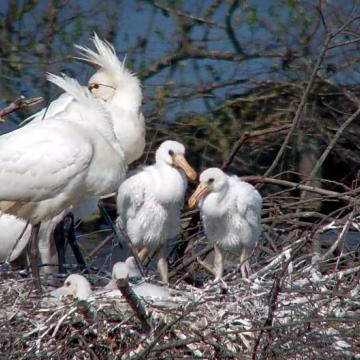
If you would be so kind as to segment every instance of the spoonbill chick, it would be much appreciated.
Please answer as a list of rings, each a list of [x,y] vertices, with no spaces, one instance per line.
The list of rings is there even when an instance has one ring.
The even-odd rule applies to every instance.
[[[262,197],[254,187],[250,184],[241,180],[236,176],[230,176],[226,174],[218,168],[209,168],[201,173],[200,178],[200,183],[188,202],[192,209],[197,203],[200,210],[206,236],[209,241],[214,244],[215,257],[214,262],[214,272],[217,280],[222,278],[224,266],[224,252],[239,253],[240,257],[241,271],[242,277],[247,278],[250,273],[250,268],[249,259],[258,241],[261,231],[261,219]]]
[[[79,300],[86,300],[92,293],[91,285],[87,279],[83,276],[79,274],[70,274],[65,280],[63,286],[51,292],[50,295],[54,297],[59,297],[66,296],[70,295]]]
[[[128,257],[125,262],[118,262],[114,264],[112,272],[112,278],[105,288],[111,290],[115,291],[114,295],[117,293],[120,297],[120,292],[115,282],[119,279],[124,279],[129,278],[131,286],[136,295],[141,297],[150,299],[155,300],[166,300],[170,299],[170,292],[168,288],[147,282],[141,278],[141,274],[139,270],[133,257]],[[135,284],[130,281],[135,278],[137,281]]]
[[[168,283],[168,269],[166,257],[166,250],[167,240],[178,235],[180,224],[180,212],[183,206],[187,181],[186,176],[195,181],[197,174],[185,159],[185,146],[175,141],[164,141],[157,150],[155,157],[155,164],[146,167],[123,182],[119,188],[117,200],[117,209],[120,219],[125,226],[130,240],[137,250],[140,260],[144,259],[149,251],[158,249],[158,256],[157,267],[163,282]]]

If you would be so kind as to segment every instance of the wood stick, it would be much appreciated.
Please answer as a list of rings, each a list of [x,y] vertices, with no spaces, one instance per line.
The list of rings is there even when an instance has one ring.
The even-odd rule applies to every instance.
[[[320,188],[312,186],[305,185],[298,183],[288,181],[269,177],[261,176],[249,176],[239,177],[245,181],[257,183],[266,183],[298,189],[305,191],[316,193],[326,196],[337,198],[349,202],[356,202],[357,200],[355,196],[360,192],[360,188],[354,190],[347,193],[341,193]],[[351,195],[346,195],[349,193]]]
[[[37,97],[29,99],[24,98],[26,97],[21,96],[8,105],[7,107],[2,110],[0,110],[0,122],[4,122],[6,120],[2,119],[7,115],[20,109],[33,106],[43,102],[43,98],[41,97]]]
[[[150,317],[142,303],[140,299],[136,295],[129,284],[127,278],[119,278],[116,282],[118,288],[127,302],[130,306],[141,323],[145,332],[150,333],[152,329],[149,320]]]

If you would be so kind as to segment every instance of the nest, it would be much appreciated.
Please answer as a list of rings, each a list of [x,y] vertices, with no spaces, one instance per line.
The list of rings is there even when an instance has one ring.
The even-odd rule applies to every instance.
[[[229,271],[221,283],[207,283],[201,290],[181,281],[174,288],[181,291],[182,299],[173,306],[165,307],[142,300],[151,330],[147,332],[136,314],[123,298],[112,299],[97,295],[92,296],[87,302],[68,299],[53,304],[42,297],[33,295],[31,279],[18,279],[13,276],[1,279],[0,342],[2,357],[8,359],[71,359],[151,359],[155,358],[170,359],[269,359],[322,359],[328,356],[334,359],[360,359],[360,303],[359,266],[345,258],[343,264],[330,259],[322,262],[312,256],[309,262],[299,250],[306,242],[307,238],[300,238],[273,256],[268,256],[256,264],[257,271],[250,280],[241,279],[238,267]],[[326,265],[326,271],[321,270]]]

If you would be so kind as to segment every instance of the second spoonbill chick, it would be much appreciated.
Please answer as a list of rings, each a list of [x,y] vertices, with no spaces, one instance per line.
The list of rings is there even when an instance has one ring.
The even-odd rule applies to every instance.
[[[145,298],[155,300],[166,300],[170,299],[170,292],[168,288],[147,282],[143,279],[141,279],[141,274],[139,270],[133,257],[128,257],[125,262],[118,262],[114,264],[112,272],[112,277],[111,281],[107,284],[105,288],[110,290],[114,290],[116,292],[112,295],[119,295],[119,291],[117,287],[116,281],[119,279],[123,279],[130,278],[130,280],[135,278],[140,281],[134,284],[130,282],[132,288],[136,295]]]
[[[87,279],[83,276],[79,274],[70,274],[66,279],[63,286],[51,292],[50,295],[54,297],[60,297],[70,295],[79,300],[86,300],[92,293],[91,285]]]
[[[157,265],[162,281],[168,283],[168,270],[166,256],[166,246],[167,240],[178,235],[180,224],[180,212],[183,206],[187,181],[186,176],[195,181],[197,174],[185,159],[185,146],[175,141],[165,141],[160,146],[155,155],[156,161],[154,165],[148,166],[126,180],[120,186],[117,199],[117,209],[120,219],[124,224],[132,243],[139,252],[139,259],[144,259],[150,250],[159,249]]]
[[[189,206],[194,207],[197,203],[200,210],[206,236],[209,241],[214,244],[215,257],[214,262],[214,272],[217,280],[221,278],[223,274],[224,262],[224,252],[239,253],[240,255],[241,271],[242,277],[248,277],[250,273],[250,269],[249,258],[253,251],[258,241],[261,231],[261,218],[262,198],[258,191],[250,184],[241,180],[236,176],[230,176],[226,174],[218,168],[209,168],[201,173],[200,178],[200,183],[195,191],[189,200]]]

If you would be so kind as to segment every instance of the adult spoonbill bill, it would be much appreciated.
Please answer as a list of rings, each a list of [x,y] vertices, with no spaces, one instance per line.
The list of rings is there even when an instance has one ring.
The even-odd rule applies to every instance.
[[[164,141],[157,150],[155,157],[155,164],[145,167],[139,172],[125,180],[119,188],[117,200],[117,209],[120,219],[125,226],[130,239],[137,250],[140,260],[144,259],[150,250],[158,249],[158,256],[157,267],[163,282],[168,283],[168,271],[166,255],[166,246],[167,240],[176,236],[179,232],[180,220],[180,212],[183,206],[187,181],[186,176],[192,180],[196,179],[197,174],[185,159],[185,146],[175,141]]]
[[[218,168],[209,168],[201,173],[199,185],[188,201],[190,208],[193,208],[197,203],[200,210],[206,236],[209,241],[214,244],[214,250],[215,254],[214,263],[214,272],[217,280],[222,278],[224,266],[224,252],[239,253],[240,257],[241,271],[242,277],[247,278],[250,273],[250,268],[249,259],[258,241],[261,231],[261,219],[262,197],[254,187],[248,183],[241,180],[236,176],[230,176],[226,174]]]
[[[0,137],[0,211],[30,221],[32,226],[31,233],[31,266],[36,287],[40,289],[40,283],[36,261],[37,253],[37,238],[41,221],[51,219],[82,198],[94,195],[99,196],[108,194],[116,190],[121,182],[125,178],[127,166],[124,153],[115,135],[110,114],[102,102],[94,98],[86,88],[81,87],[77,81],[73,79],[49,74],[47,79],[57,85],[70,94],[75,100],[73,106],[77,108],[75,117],[58,115],[50,121],[35,122]]]

